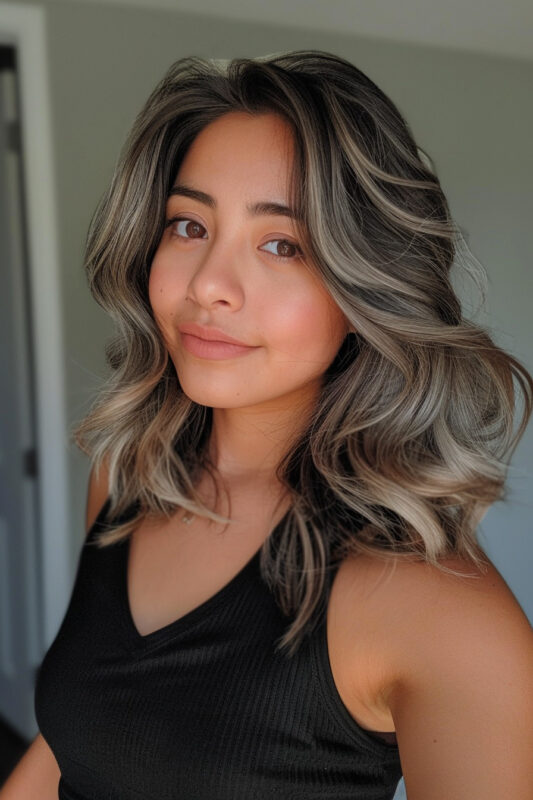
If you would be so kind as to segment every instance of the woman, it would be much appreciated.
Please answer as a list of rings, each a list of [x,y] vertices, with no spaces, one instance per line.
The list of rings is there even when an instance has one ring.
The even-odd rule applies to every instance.
[[[70,800],[145,798],[391,798],[403,771],[409,800],[529,799],[532,792],[532,635],[528,621],[505,583],[476,542],[476,526],[489,505],[502,495],[506,464],[531,412],[532,379],[519,362],[496,346],[485,331],[464,319],[449,278],[458,236],[439,183],[392,102],[355,66],[327,52],[302,51],[258,59],[237,59],[228,64],[188,57],[175,63],[143,107],[89,231],[86,262],[92,293],[118,324],[118,336],[107,354],[114,374],[77,433],[77,442],[92,458],[86,541],[66,619],[40,667],[35,700],[40,733],[1,796],[18,799],[46,762],[49,795]],[[514,378],[526,401],[517,432],[513,432]]]

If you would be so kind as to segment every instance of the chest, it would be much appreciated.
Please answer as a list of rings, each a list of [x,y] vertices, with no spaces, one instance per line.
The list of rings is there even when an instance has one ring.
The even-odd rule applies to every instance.
[[[165,524],[142,523],[131,536],[127,546],[125,565],[126,598],[132,623],[140,637],[146,637],[210,603],[236,581],[256,555],[268,533],[268,520],[257,519],[256,533],[252,538],[249,527],[235,525],[231,532],[218,530],[196,517],[191,524],[187,525],[174,519]],[[327,611],[327,647],[331,672],[339,697],[353,719],[363,727],[372,731],[395,731],[391,713],[380,700],[380,691],[384,677],[385,666],[380,662],[380,648],[374,636],[367,636],[362,621],[365,612],[363,604],[355,609],[350,588],[351,566],[347,563],[340,566],[333,581]]]

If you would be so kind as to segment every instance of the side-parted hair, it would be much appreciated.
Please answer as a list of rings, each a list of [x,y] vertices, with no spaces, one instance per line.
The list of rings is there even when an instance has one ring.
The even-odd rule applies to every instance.
[[[277,474],[292,498],[291,508],[261,548],[261,571],[290,624],[277,646],[292,655],[324,607],[327,572],[347,554],[367,553],[386,558],[423,560],[456,575],[443,561],[456,555],[483,569],[487,562],[476,537],[476,527],[490,504],[503,497],[508,462],[533,410],[533,379],[519,361],[496,345],[484,328],[465,319],[450,278],[461,236],[428,156],[416,145],[407,123],[390,99],[361,71],[341,57],[320,51],[308,50],[227,61],[190,57],[176,61],[146,101],[121,152],[111,183],[89,224],[85,264],[92,294],[116,323],[117,335],[106,348],[111,373],[86,418],[73,430],[76,443],[90,458],[97,474],[104,461],[108,467],[110,507],[96,546],[103,547],[127,537],[147,516],[170,517],[180,507],[213,520],[226,520],[200,500],[195,483],[203,470],[213,473],[207,452],[213,410],[192,401],[184,393],[149,304],[148,289],[150,266],[164,229],[167,198],[187,149],[200,131],[222,115],[232,111],[279,114],[290,126],[295,144],[289,200],[297,212],[296,228],[306,263],[315,270],[357,333],[348,335],[323,378],[322,392],[307,427],[281,460]],[[515,427],[519,394],[524,402]]]

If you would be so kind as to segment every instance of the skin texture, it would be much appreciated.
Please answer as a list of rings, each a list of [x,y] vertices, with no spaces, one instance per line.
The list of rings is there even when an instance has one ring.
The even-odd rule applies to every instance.
[[[214,454],[221,472],[272,470],[291,433],[302,424],[316,397],[322,375],[335,356],[348,330],[347,321],[313,271],[300,259],[292,219],[279,215],[249,216],[245,205],[262,200],[288,204],[289,169],[292,157],[292,140],[286,123],[274,114],[255,116],[233,111],[212,123],[198,135],[186,155],[175,181],[210,194],[216,202],[215,210],[197,200],[171,195],[167,207],[167,219],[177,216],[191,219],[166,228],[152,262],[149,285],[150,303],[186,395],[198,402],[214,408]],[[246,355],[219,361],[196,357],[185,348],[177,325],[186,321],[214,327],[254,348]],[[293,242],[296,246],[283,245],[282,240]]]

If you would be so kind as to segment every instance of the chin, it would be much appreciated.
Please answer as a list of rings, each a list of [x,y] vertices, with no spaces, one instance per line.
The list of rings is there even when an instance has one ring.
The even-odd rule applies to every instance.
[[[181,389],[188,398],[199,405],[215,408],[237,408],[255,404],[255,401],[248,395],[244,395],[234,389],[230,389],[220,386],[216,387],[212,386],[200,386],[194,382],[188,381],[180,382]]]

